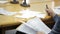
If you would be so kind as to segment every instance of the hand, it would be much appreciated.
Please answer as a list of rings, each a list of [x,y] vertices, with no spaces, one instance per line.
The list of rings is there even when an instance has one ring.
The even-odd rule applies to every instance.
[[[46,5],[46,11],[48,15],[54,17],[55,15],[54,11]]]
[[[37,34],[46,34],[43,32],[37,32]]]

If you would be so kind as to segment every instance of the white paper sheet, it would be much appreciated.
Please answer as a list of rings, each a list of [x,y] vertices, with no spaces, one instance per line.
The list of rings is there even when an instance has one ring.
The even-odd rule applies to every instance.
[[[18,12],[10,12],[2,8],[0,8],[0,14],[6,15],[10,16],[16,14]]]
[[[21,25],[15,30],[19,31],[29,34],[36,34],[36,31],[33,29],[24,24]]]
[[[25,32],[28,34],[36,34],[37,31],[40,31],[45,33],[46,34],[47,34],[52,30],[50,29],[38,18],[34,18],[32,19],[26,22],[28,23],[24,24],[23,24],[19,26],[16,30],[20,31]],[[26,25],[27,24],[29,25]]]
[[[56,14],[60,14],[60,6],[56,7],[55,7],[54,11]]]
[[[27,18],[34,17],[37,16],[35,17],[45,18],[46,14],[45,13],[43,14],[40,12],[36,11],[32,11],[29,9],[25,9],[27,10],[23,10],[18,13],[23,14],[21,15],[15,15],[15,17],[20,18]]]
[[[9,2],[6,0],[0,0],[0,4],[1,2],[3,4]]]

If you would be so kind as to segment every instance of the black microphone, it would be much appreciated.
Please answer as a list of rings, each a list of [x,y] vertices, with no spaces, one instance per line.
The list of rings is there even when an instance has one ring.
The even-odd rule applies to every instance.
[[[21,5],[21,6],[26,7],[30,7],[30,5],[26,3],[26,0],[22,0],[24,1]]]
[[[10,1],[10,3],[15,4],[16,4],[20,3],[16,0],[12,0],[14,1]]]

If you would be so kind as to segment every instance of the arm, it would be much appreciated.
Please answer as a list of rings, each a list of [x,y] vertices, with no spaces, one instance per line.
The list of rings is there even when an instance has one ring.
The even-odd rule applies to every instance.
[[[56,14],[55,14],[53,10],[49,8],[46,8],[46,11],[49,16],[53,17],[54,21],[55,21],[55,25],[54,26],[49,34],[60,34],[60,16],[59,16]],[[47,5],[47,7],[48,7],[48,6]]]
[[[54,27],[53,27],[51,32],[48,34],[60,34],[60,16],[56,15],[53,17],[53,18],[55,22],[55,23]]]
[[[47,6],[49,8],[46,8],[46,11],[49,16],[53,17],[54,21],[55,21],[55,25],[54,26],[49,34],[60,34],[60,16],[59,16],[56,14],[55,14],[53,10]],[[39,32],[38,34],[40,34]]]

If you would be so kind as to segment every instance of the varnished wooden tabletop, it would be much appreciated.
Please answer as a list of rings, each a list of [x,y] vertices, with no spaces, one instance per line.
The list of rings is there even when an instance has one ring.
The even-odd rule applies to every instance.
[[[39,0],[30,1],[30,7],[22,7],[22,6],[20,6],[20,4],[11,4],[11,3],[9,3],[10,1],[7,3],[6,4],[0,4],[0,8],[4,8],[6,10],[10,12],[18,12],[23,10],[30,9],[31,11],[37,11],[37,12],[40,12],[46,14],[46,12],[45,12],[45,6],[46,6],[46,3],[49,7],[52,7],[52,1],[45,1],[45,2],[41,2]],[[9,26],[9,25],[16,25],[16,24],[21,24],[19,22],[20,19],[21,21],[23,20],[23,21],[27,21],[28,20],[22,19],[22,18],[16,18],[16,17],[14,17],[14,15],[13,16],[5,16],[5,15],[0,15],[0,26],[7,26],[8,25]],[[59,2],[59,1],[55,1],[55,3],[56,3],[55,6],[57,6],[58,3],[56,3],[56,2]],[[22,0],[18,2],[21,3]],[[51,17],[47,17],[45,19],[47,18],[47,19]],[[16,15],[16,14],[15,15]]]
[[[46,6],[46,3],[49,7],[52,7],[52,3],[51,0],[45,0],[45,2],[41,2],[40,0],[30,0],[30,7],[22,7],[22,6],[20,6],[22,0],[19,0],[19,4],[11,4],[11,3],[9,3],[11,0],[9,0],[7,3],[4,4],[0,4],[0,8],[3,8],[9,12],[19,12],[23,10],[30,9],[31,11],[37,11],[37,12],[41,12],[41,13],[46,14],[46,12],[45,12],[45,6]],[[0,15],[0,27],[7,27],[8,26],[8,28],[10,28],[9,26],[18,25],[18,24],[21,24],[21,22],[20,21],[27,21],[28,19],[23,19],[23,18],[16,18],[16,17],[14,17],[14,15],[11,16],[7,16],[7,15]],[[45,18],[42,18],[42,21],[45,22],[48,26],[53,25],[53,23],[54,22],[53,19],[51,18],[51,16],[48,16],[46,15],[46,17]],[[55,5],[54,5],[56,7],[56,6],[60,6],[60,0],[54,0],[55,3]],[[7,28],[4,28],[1,30],[2,31],[2,34],[5,34],[3,32],[4,30],[7,29]],[[18,14],[18,13],[17,14]],[[16,15],[16,14],[15,14]],[[21,15],[21,14],[20,15]]]

